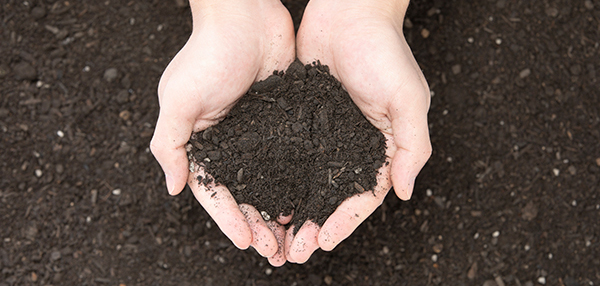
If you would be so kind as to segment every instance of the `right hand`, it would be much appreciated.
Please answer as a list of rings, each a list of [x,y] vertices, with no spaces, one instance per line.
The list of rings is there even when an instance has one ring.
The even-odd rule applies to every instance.
[[[193,32],[186,44],[170,63],[162,75],[158,89],[160,111],[154,135],[150,145],[151,150],[165,173],[167,187],[170,195],[178,195],[188,182],[196,198],[214,220],[223,232],[238,248],[245,249],[252,245],[261,255],[269,258],[269,262],[277,267],[286,261],[282,245],[285,231],[280,223],[286,223],[287,219],[266,223],[254,207],[247,205],[238,205],[228,190],[222,186],[215,186],[209,191],[195,179],[205,171],[196,169],[193,174],[189,172],[189,164],[185,147],[192,133],[201,131],[215,124],[224,117],[237,100],[246,92],[255,81],[263,80],[276,70],[284,70],[295,58],[294,29],[289,13],[279,0],[233,1],[238,3],[220,0],[190,0],[193,17]]]

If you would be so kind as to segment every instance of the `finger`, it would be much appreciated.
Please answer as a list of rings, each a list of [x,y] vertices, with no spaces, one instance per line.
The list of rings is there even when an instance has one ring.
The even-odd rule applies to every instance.
[[[396,152],[393,156],[391,164],[391,176],[394,188],[398,197],[403,200],[409,200],[412,194],[416,177],[431,155],[432,149],[427,121],[427,115],[428,103],[424,98],[418,102],[413,104],[414,108],[409,109],[403,108],[394,108],[394,103],[390,108],[390,113],[392,125],[393,142],[396,148]]]
[[[174,118],[165,111],[161,109],[153,137],[150,144],[150,148],[153,154],[161,166],[165,174],[166,183],[169,194],[174,195],[178,194],[184,188],[189,171],[188,167],[189,165],[185,148],[184,146],[190,138],[193,126],[192,122],[178,116]]]
[[[271,257],[277,252],[278,244],[276,238],[271,230],[263,219],[261,215],[254,207],[247,204],[240,204],[239,207],[240,210],[245,217],[252,232],[252,241],[250,245],[255,248],[258,253],[264,257]]]
[[[268,258],[270,264],[275,267],[279,267],[284,265],[286,261],[285,250],[285,245],[284,247],[286,233],[284,227],[276,222],[272,221],[267,221],[267,225],[274,235],[277,241],[277,252],[272,256]]]
[[[292,219],[293,215],[293,210],[292,213],[289,215],[285,216],[282,214],[280,214],[277,218],[277,222],[282,225],[285,225],[289,223]]]
[[[319,247],[318,241],[317,240],[320,229],[321,229],[318,225],[311,221],[306,221],[299,230],[293,239],[291,244],[289,253],[292,260],[296,263],[302,264],[306,262],[310,257]]]
[[[291,258],[290,252],[294,238],[294,231],[296,226],[292,225],[286,232],[284,244],[284,252],[287,260],[291,263],[295,263],[297,262]]]
[[[252,242],[252,232],[245,217],[240,210],[237,203],[230,193],[227,188],[221,185],[215,185],[214,181],[207,185],[202,181],[207,177],[202,168],[198,168],[194,173],[190,173],[189,180],[189,185],[194,195],[198,201],[212,218],[222,231],[233,243],[237,247],[241,249],[247,249]]]
[[[386,164],[381,167],[377,176],[377,183],[373,192],[369,191],[364,193],[355,195],[345,200],[326,221],[323,225],[318,235],[318,243],[321,249],[325,251],[331,251],[342,241],[351,235],[354,230],[369,216],[371,215],[376,208],[380,206],[391,187],[391,183],[389,179],[390,165]]]

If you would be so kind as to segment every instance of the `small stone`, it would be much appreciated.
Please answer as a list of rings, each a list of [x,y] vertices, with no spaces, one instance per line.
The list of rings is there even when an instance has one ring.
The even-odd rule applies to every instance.
[[[331,285],[333,281],[333,278],[330,276],[328,275],[324,277],[324,281],[326,285]]]
[[[121,189],[114,189],[112,192],[113,195],[117,196],[121,195]]]
[[[263,218],[265,221],[269,221],[271,218],[269,214],[265,211],[261,211],[260,213]]]
[[[595,9],[594,8],[594,5],[592,1],[590,0],[585,0],[584,3],[584,4],[586,8],[586,9],[591,10]]]
[[[452,73],[456,75],[460,73],[462,68],[461,69],[461,65],[459,64],[455,64],[457,65],[453,65],[452,68]]]
[[[36,79],[37,77],[37,72],[33,66],[26,62],[21,62],[17,64],[16,64],[13,69],[14,75],[17,80],[27,80],[32,81]]]
[[[575,166],[572,165],[568,167],[568,172],[572,175],[576,175],[577,171]]]
[[[474,280],[476,278],[477,270],[478,270],[478,266],[477,262],[473,262],[473,263],[469,269],[467,273],[467,278],[471,280]]]
[[[539,277],[537,280],[538,283],[544,285],[546,284],[546,278],[544,277]]]
[[[265,271],[266,276],[267,275],[271,275],[273,273],[273,269],[269,268],[266,268]]]
[[[301,123],[295,122],[297,123],[292,124],[292,130],[294,133],[298,133],[302,131],[303,127]]]
[[[56,172],[56,173],[61,174],[64,172],[64,166],[62,164],[58,164],[55,166]]]
[[[119,117],[124,120],[126,121],[130,119],[131,117],[131,112],[127,110],[126,110],[119,112]]]
[[[538,212],[538,210],[534,203],[531,201],[530,200],[522,210],[522,218],[528,221],[532,221],[537,216]]]
[[[43,174],[42,170],[38,169],[36,169],[35,172],[35,176],[39,178],[43,175]]]
[[[421,30],[421,36],[426,39],[427,38],[430,36],[430,31],[427,29],[425,28]]]
[[[432,248],[434,252],[439,254],[440,253],[442,252],[443,248],[443,244],[439,243],[434,245],[433,246]]]
[[[497,281],[491,280],[486,280],[483,284],[483,286],[498,286],[496,282]]]
[[[360,193],[366,192],[365,191],[364,187],[362,187],[359,183],[355,182],[354,183],[354,188]]]
[[[117,94],[116,99],[118,103],[123,104],[129,101],[129,92],[126,90],[122,90]]]
[[[330,205],[333,205],[337,203],[337,197],[333,196],[335,197],[331,197],[328,202]]]
[[[104,75],[105,76],[103,76],[106,81],[111,82],[115,80],[118,76],[118,70],[115,68],[110,68],[106,70],[105,69]]]
[[[531,73],[531,70],[528,68],[523,70],[519,73],[519,77],[523,79],[524,78],[528,77]]]
[[[56,261],[60,259],[61,259],[61,252],[59,251],[53,251],[50,256],[50,260],[52,261]]]
[[[208,157],[211,161],[217,161],[221,159],[222,155],[220,151],[210,151],[206,153]]]
[[[495,231],[492,235],[492,237],[496,238],[499,237],[500,233],[499,231]]]
[[[557,8],[553,7],[550,7],[546,9],[545,12],[547,16],[554,17],[558,16],[558,14],[559,12]]]
[[[596,165],[600,167],[600,157],[595,160],[596,164]]]
[[[46,15],[46,9],[42,6],[37,6],[32,9],[31,14],[32,18],[36,19],[34,20],[39,20],[45,17]]]
[[[552,168],[554,169],[552,171],[554,176],[559,176],[560,172],[560,170],[556,168]]]
[[[413,23],[412,22],[409,18],[405,18],[404,23],[404,28],[410,29],[414,27]]]

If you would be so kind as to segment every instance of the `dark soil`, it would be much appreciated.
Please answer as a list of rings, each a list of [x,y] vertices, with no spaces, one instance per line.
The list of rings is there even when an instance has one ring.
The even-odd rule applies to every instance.
[[[412,200],[403,203],[391,192],[383,204],[347,239],[331,252],[317,251],[306,264],[273,268],[253,250],[240,251],[222,234],[189,191],[171,198],[164,187],[164,175],[148,150],[158,113],[156,89],[162,71],[189,37],[192,19],[184,1],[120,1],[0,0],[0,275],[0,285],[452,285],[554,285],[577,286],[600,285],[600,3],[595,0],[524,1],[520,0],[432,0],[412,1],[404,32],[433,91],[429,120],[434,153],[418,178]],[[294,5],[293,16],[301,15],[300,1],[283,1]]]
[[[254,84],[250,91],[234,106],[222,122],[202,132],[192,135],[191,143],[194,162],[204,166],[217,183],[227,186],[238,203],[246,203],[256,207],[259,212],[266,212],[265,218],[275,219],[279,214],[287,215],[294,214],[290,225],[301,226],[307,219],[321,225],[347,197],[373,189],[379,169],[385,161],[385,137],[362,114],[338,81],[330,75],[326,66],[305,66],[297,61],[290,65],[285,74],[276,72],[265,80]],[[213,178],[198,178],[199,183],[213,182]]]

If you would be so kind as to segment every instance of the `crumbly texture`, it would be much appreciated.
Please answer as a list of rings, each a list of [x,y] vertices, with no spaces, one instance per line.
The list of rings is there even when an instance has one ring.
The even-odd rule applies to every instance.
[[[227,186],[237,202],[253,205],[261,212],[266,212],[273,220],[280,214],[294,214],[290,225],[301,226],[307,219],[321,225],[345,199],[356,194],[374,190],[378,170],[385,162],[385,137],[364,116],[335,78],[330,75],[326,66],[314,65],[305,66],[296,61],[292,63],[285,73],[279,72],[252,86],[250,90],[232,109],[222,122],[202,132],[193,134],[190,142],[193,147],[191,153],[195,163],[203,164],[216,183]],[[199,183],[206,182],[206,178],[199,178]]]

